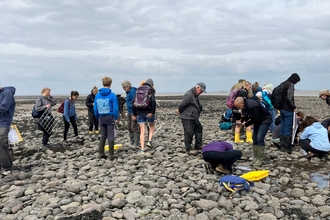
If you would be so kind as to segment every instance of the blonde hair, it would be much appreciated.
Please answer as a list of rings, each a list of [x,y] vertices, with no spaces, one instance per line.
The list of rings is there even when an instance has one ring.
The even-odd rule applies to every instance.
[[[92,92],[98,92],[98,89],[95,85],[92,90]]]
[[[103,79],[102,77],[102,82],[103,86],[111,86],[112,82],[112,79],[109,77],[104,77]]]
[[[41,94],[42,94],[47,91],[51,91],[52,90],[48,87],[46,87],[42,89]]]

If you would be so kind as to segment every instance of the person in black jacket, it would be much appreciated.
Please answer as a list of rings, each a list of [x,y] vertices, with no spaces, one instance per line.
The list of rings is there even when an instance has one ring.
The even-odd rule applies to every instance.
[[[198,154],[198,149],[201,149],[203,145],[202,139],[202,135],[203,127],[199,121],[199,116],[203,109],[199,101],[198,96],[204,92],[206,92],[206,86],[202,81],[195,86],[189,90],[184,94],[183,98],[176,111],[180,116],[184,130],[184,142],[186,150],[189,155],[194,155]],[[191,146],[194,134],[195,136],[195,146],[194,148]]]
[[[290,154],[291,154],[293,146],[292,145],[292,134],[293,118],[293,114],[298,111],[297,110],[295,105],[294,96],[294,89],[295,91],[294,85],[300,81],[300,77],[297,73],[293,73],[285,82],[284,80],[283,98],[285,101],[283,106],[281,110],[280,111],[281,122],[280,133],[280,145],[282,150]]]
[[[242,97],[237,97],[234,103],[235,107],[241,110],[243,116],[241,122],[242,126],[247,126],[254,125],[253,133],[252,137],[253,141],[253,149],[254,155],[253,166],[261,166],[264,161],[265,142],[264,140],[267,133],[270,125],[272,122],[272,118],[268,110],[264,108],[261,104],[251,99],[246,99]]]
[[[86,106],[88,107],[88,111],[89,127],[89,134],[92,135],[93,133],[93,126],[95,129],[95,134],[98,134],[99,132],[99,122],[97,118],[95,117],[93,109],[94,104],[94,100],[95,96],[98,92],[98,89],[95,85],[94,87],[91,91],[91,95],[90,93],[86,98]]]

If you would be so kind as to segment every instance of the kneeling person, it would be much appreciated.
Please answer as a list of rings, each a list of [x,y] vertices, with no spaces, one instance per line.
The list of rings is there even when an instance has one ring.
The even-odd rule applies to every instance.
[[[215,169],[218,173],[219,172],[227,174],[232,172],[232,167],[233,163],[240,159],[242,156],[242,152],[239,150],[234,150],[233,145],[227,142],[221,141],[215,141],[205,145],[202,149],[202,153],[204,161],[207,162],[206,166],[207,174],[211,173],[213,172],[211,171]]]

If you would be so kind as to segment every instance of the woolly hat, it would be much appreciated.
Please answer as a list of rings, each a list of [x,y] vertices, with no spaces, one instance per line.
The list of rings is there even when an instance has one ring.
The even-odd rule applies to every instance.
[[[146,81],[146,83],[150,85],[150,86],[154,86],[153,80],[150,78],[149,77]]]
[[[274,86],[270,83],[268,84],[266,84],[262,89],[263,91],[267,91],[268,94],[272,94],[272,92],[274,88]]]

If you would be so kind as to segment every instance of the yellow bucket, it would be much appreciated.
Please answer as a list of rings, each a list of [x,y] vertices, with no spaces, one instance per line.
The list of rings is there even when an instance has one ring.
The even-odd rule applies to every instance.
[[[269,170],[260,170],[256,171],[251,171],[244,174],[239,177],[241,177],[249,181],[258,181],[268,176],[269,174]]]
[[[115,144],[114,146],[114,150],[116,150],[122,147],[122,144]],[[109,151],[109,147],[107,144],[104,148],[104,150]]]

